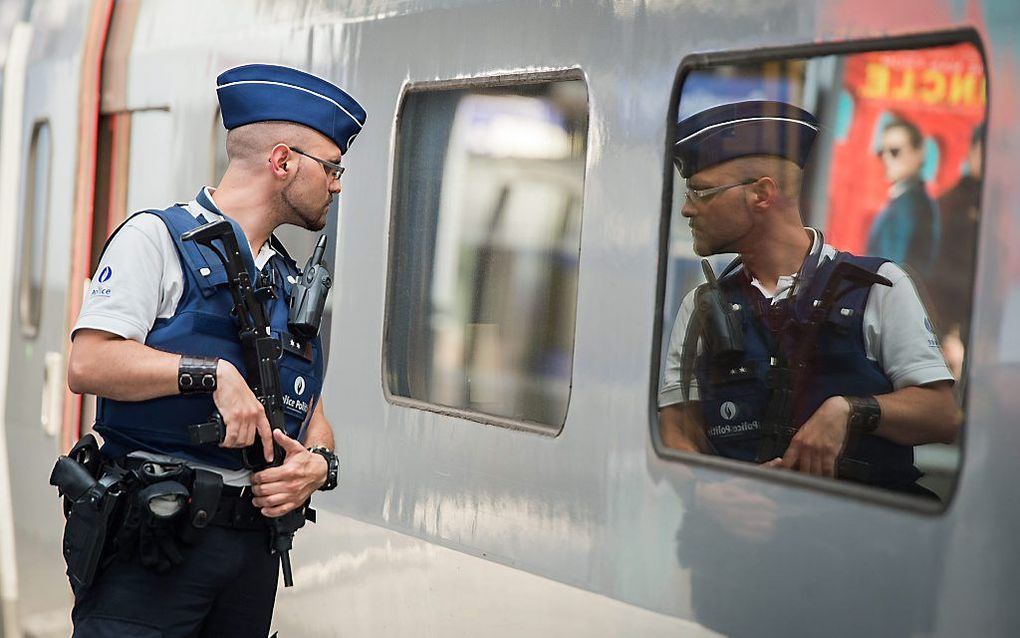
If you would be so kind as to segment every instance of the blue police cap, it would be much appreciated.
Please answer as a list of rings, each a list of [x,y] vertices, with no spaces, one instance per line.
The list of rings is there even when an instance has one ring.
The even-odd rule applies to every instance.
[[[679,172],[686,179],[700,171],[723,162],[748,155],[775,155],[791,160],[803,168],[806,162],[819,128],[817,119],[810,113],[793,105],[774,101],[747,101],[717,106],[695,114],[678,122],[674,150],[674,161]]]
[[[217,77],[217,92],[224,126],[229,130],[248,124],[263,121],[289,121],[314,129],[332,140],[344,155],[366,122],[366,112],[356,100],[338,87],[327,81],[299,70],[283,66],[263,64],[249,64],[228,69]]]

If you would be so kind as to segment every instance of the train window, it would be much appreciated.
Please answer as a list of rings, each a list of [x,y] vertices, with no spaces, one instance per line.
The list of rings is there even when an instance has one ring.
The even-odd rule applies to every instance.
[[[52,148],[49,122],[41,121],[33,127],[29,151],[27,176],[24,193],[24,213],[22,227],[19,306],[22,332],[27,338],[34,338],[38,332],[44,286],[46,237],[49,213],[49,195],[50,165]]]
[[[766,466],[766,471],[816,474],[947,502],[959,473],[959,436],[971,332],[970,318],[978,234],[986,110],[986,74],[980,50],[968,41],[917,48],[916,41],[906,50],[865,50],[847,45],[846,53],[765,59],[756,53],[745,61],[682,66],[671,142],[672,192],[665,259],[655,443],[666,456],[732,459]],[[918,389],[925,406],[900,423],[880,417],[875,431],[873,414],[904,406]],[[704,286],[703,256],[712,269],[717,284]]]
[[[513,427],[557,432],[565,420],[571,384],[577,280],[588,123],[587,87],[577,74],[545,81],[412,89],[405,95],[398,124],[384,355],[386,386],[391,400]]]

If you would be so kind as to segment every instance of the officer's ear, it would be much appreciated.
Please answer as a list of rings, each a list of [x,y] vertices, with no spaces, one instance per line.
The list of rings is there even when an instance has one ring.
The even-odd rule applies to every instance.
[[[763,210],[771,207],[775,205],[777,199],[781,194],[778,183],[770,176],[764,176],[747,186],[747,191],[751,199],[751,204],[754,208]]]
[[[268,161],[269,167],[275,178],[280,179],[286,179],[291,171],[294,160],[294,155],[290,148],[285,144],[280,143],[272,148]]]

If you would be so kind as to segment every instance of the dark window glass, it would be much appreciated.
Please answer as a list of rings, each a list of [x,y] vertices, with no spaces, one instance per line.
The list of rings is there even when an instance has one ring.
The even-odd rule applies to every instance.
[[[515,422],[560,428],[565,418],[569,398],[574,336],[576,292],[588,122],[586,85],[579,79],[526,84],[413,91],[407,95],[400,115],[390,256],[385,352],[386,382],[392,396]]]

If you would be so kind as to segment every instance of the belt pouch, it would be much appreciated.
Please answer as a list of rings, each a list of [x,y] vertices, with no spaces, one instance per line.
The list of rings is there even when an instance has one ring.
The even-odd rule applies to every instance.
[[[222,476],[218,473],[202,469],[195,469],[191,493],[191,501],[187,517],[180,535],[182,541],[189,544],[193,544],[213,518],[216,513],[223,486]]]

